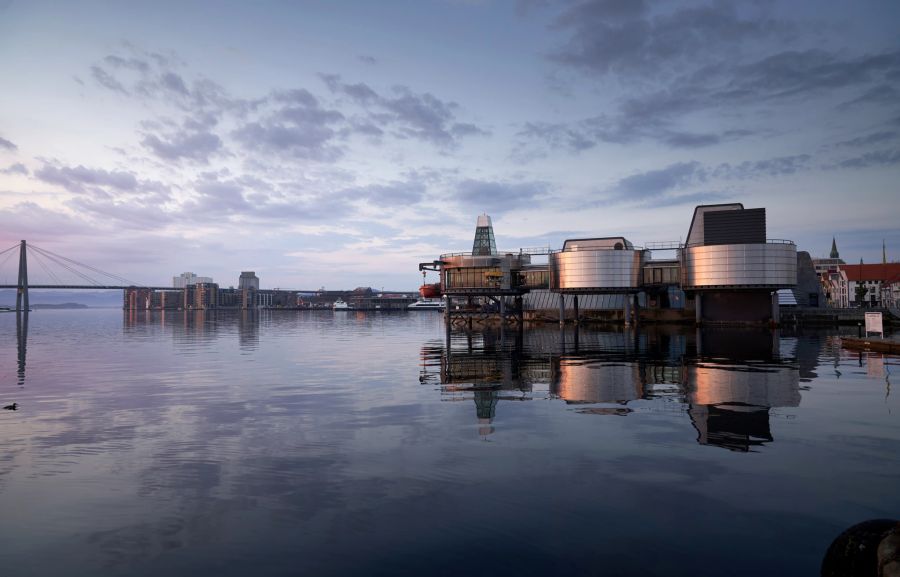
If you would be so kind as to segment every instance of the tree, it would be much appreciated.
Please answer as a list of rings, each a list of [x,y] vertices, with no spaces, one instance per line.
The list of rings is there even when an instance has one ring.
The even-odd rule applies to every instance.
[[[868,292],[868,288],[860,281],[855,287],[856,299],[860,307],[865,306],[865,298]]]

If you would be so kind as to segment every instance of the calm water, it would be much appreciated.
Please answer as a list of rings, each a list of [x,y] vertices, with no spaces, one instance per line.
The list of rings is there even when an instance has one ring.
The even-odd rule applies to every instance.
[[[19,402],[19,411],[0,411],[0,559],[3,575],[755,575],[816,575],[829,542],[849,525],[876,517],[900,518],[900,401],[892,387],[900,372],[899,359],[842,352],[827,334],[648,328],[637,333],[572,327],[454,333],[448,348],[440,315],[339,313],[124,314],[120,311],[40,311],[30,314],[26,339],[13,314],[0,315],[0,404]]]

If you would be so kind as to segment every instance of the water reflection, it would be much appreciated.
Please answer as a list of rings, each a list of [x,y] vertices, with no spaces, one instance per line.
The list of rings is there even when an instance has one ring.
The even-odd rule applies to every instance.
[[[422,347],[420,383],[439,385],[442,397],[448,400],[472,399],[482,436],[493,433],[499,400],[559,399],[581,414],[624,416],[649,407],[639,401],[663,401],[662,408],[674,408],[687,416],[697,433],[697,443],[748,452],[774,440],[769,423],[772,408],[800,406],[802,379],[813,377],[823,342],[817,338],[782,337],[778,331],[725,328],[695,329],[653,326],[636,330],[603,331],[581,327],[560,330],[537,326],[504,340],[498,328],[452,333],[449,341],[433,341]]]
[[[896,358],[861,369],[856,354],[841,356],[842,381],[832,377],[833,344],[827,336],[762,333],[741,339],[725,334],[692,330],[649,328],[631,332],[545,328],[452,334],[448,342],[438,315],[334,315],[329,312],[127,314],[117,311],[42,311],[29,318],[28,388],[16,389],[15,317],[0,317],[0,383],[8,387],[2,403],[20,402],[18,411],[0,411],[0,504],[6,523],[0,521],[1,563],[42,575],[67,575],[74,566],[89,575],[282,575],[289,570],[309,575],[488,575],[619,574],[689,574],[699,558],[739,575],[814,574],[830,541],[844,528],[867,517],[896,517],[899,429],[882,392]],[[762,451],[754,458],[695,445],[698,440],[711,446]],[[825,346],[822,364],[805,357]],[[646,553],[647,535],[665,535]],[[734,543],[742,543],[741,563],[734,563]],[[541,535],[523,549],[523,535]]]
[[[22,313],[16,312],[17,353],[17,384],[24,387],[25,381],[25,376],[27,349],[28,330],[29,314],[27,310]]]

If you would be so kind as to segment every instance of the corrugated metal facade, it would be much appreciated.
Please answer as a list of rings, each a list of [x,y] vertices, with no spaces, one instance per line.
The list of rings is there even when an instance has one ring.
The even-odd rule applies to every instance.
[[[766,243],[766,216],[764,207],[755,209],[731,210],[708,212],[704,215],[704,245]]]

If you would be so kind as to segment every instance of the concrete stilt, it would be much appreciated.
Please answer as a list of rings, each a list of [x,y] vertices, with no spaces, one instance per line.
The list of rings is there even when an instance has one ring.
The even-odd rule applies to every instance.
[[[623,312],[624,318],[624,326],[630,326],[631,322],[631,295],[626,293],[624,300],[624,308]]]
[[[559,323],[562,327],[565,323],[565,298],[563,294],[559,294]]]
[[[579,322],[579,306],[578,295],[573,295],[574,320],[574,323],[577,325]]]
[[[702,297],[701,293],[695,293],[695,323],[698,325],[702,324]]]
[[[780,322],[780,311],[777,291],[773,291],[771,296],[772,300],[772,312],[771,317],[773,326],[778,326]]]

